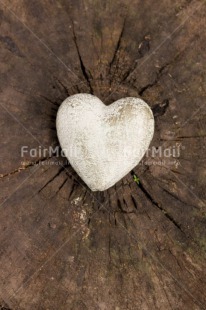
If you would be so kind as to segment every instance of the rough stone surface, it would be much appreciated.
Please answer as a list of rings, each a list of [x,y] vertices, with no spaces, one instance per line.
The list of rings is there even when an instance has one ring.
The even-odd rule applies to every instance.
[[[150,143],[154,132],[154,120],[152,111],[149,107],[143,100],[132,97],[125,98],[118,100],[109,106],[104,105],[101,100],[95,96],[88,94],[77,94],[67,98],[62,104],[58,111],[56,124],[58,137],[62,148],[72,166],[88,186],[94,191],[102,191],[107,189],[116,183],[133,169],[139,162],[142,158]]]

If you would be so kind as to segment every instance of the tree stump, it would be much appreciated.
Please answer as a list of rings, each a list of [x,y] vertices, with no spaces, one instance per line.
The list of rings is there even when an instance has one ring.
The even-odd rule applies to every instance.
[[[1,107],[1,280],[1,309],[21,310],[38,309],[78,310],[83,309],[131,310],[172,309],[188,310],[206,309],[205,251],[206,247],[205,230],[205,138],[206,134],[205,125],[206,70],[205,55],[206,33],[205,28],[206,6],[203,0],[128,1],[67,1],[1,0],[0,7],[1,81],[0,85]],[[56,112],[62,101],[68,96],[80,92],[92,93],[108,104],[125,96],[136,96],[144,99],[153,109],[156,123],[155,133],[151,146],[152,150],[133,171],[117,184],[105,192],[91,192],[79,178],[68,163],[54,151],[53,154],[43,154],[41,150],[58,146],[55,125]],[[28,151],[22,158],[21,148],[39,150],[35,156]]]

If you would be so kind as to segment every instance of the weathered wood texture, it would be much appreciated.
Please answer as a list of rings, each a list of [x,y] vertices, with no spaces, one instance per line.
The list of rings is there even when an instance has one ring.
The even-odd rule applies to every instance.
[[[206,1],[174,0],[141,1],[63,0],[0,0],[0,38],[1,54],[0,98],[1,112],[0,116],[1,152],[1,271],[1,309],[24,310],[68,309],[147,310],[160,309],[197,310],[206,308],[205,252],[206,248],[205,230],[205,135],[206,63],[205,59],[206,39]],[[68,164],[56,157],[38,156],[34,158],[26,154],[22,160],[20,150],[23,145],[34,148],[58,145],[55,128],[55,116],[59,105],[67,96],[79,92],[86,92],[95,94],[108,104],[122,96],[141,96],[153,109],[156,121],[155,135],[151,145],[157,148],[180,147],[180,158],[155,157],[143,158],[144,164],[137,167],[134,172],[140,179],[140,185],[133,181],[132,173],[111,189],[102,193],[92,193],[82,182]],[[161,160],[166,161],[161,165],[157,163]]]

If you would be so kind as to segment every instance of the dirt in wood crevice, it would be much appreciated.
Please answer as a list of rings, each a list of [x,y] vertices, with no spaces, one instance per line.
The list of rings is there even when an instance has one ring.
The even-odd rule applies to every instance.
[[[82,71],[82,73],[85,79],[86,80],[90,90],[91,95],[92,94],[94,94],[94,90],[93,89],[90,81],[92,77],[90,71],[89,73],[85,66],[81,55],[79,45],[78,47],[77,37],[75,31],[75,29],[73,21],[72,22],[72,26],[73,38],[74,42],[77,52],[80,64],[81,69]]]
[[[181,51],[174,56],[172,60],[166,63],[160,67],[156,73],[156,76],[154,80],[146,85],[142,87],[138,90],[138,94],[141,96],[143,96],[146,91],[151,88],[158,84],[158,83],[160,79],[167,69],[169,67],[177,61],[183,53],[184,52],[184,48],[183,51]],[[126,80],[129,76],[129,79],[133,74],[135,71],[137,67],[137,64],[132,70],[128,71],[128,73],[126,77],[122,80],[122,82]],[[148,44],[147,51],[149,51],[149,38],[148,40],[146,36],[145,42],[146,41],[148,41]],[[142,58],[144,55],[141,57],[138,58]],[[146,43],[145,44],[146,46]]]
[[[124,210],[122,207],[121,203],[119,199],[117,199],[117,204],[118,208],[120,211],[120,213],[127,214],[135,213],[135,212],[131,210],[131,211]]]
[[[167,110],[167,109],[169,105],[169,101],[170,100],[166,99],[161,103],[157,104],[152,107],[152,112],[153,110],[154,117],[156,117],[164,115]]]
[[[56,81],[61,85],[64,90],[65,93],[67,97],[70,96],[68,88],[66,87],[62,81],[61,81],[56,77],[55,76]],[[57,105],[59,106],[63,100]]]
[[[118,38],[117,42],[113,56],[113,57],[109,65],[109,71],[111,74],[111,72],[113,65],[114,64],[117,57],[118,53],[120,49],[121,43],[123,36],[125,28],[126,18],[125,18],[123,22],[122,28],[120,32],[119,38]]]
[[[14,170],[8,173],[4,174],[0,174],[0,179],[14,174],[24,170],[30,167],[32,167],[36,165],[38,165],[47,160],[51,159],[54,155],[53,155],[49,157],[45,157],[40,159],[33,162],[30,162],[26,163],[25,161],[25,165],[20,166],[22,167],[17,168]]]
[[[6,305],[7,306],[0,305],[0,310],[13,310],[10,308]]]
[[[146,197],[152,204],[154,206],[158,208],[165,216],[168,220],[169,219],[184,235],[185,233],[182,229],[181,227],[173,217],[161,206],[160,205],[159,203],[154,200],[154,199],[144,186],[142,183],[143,182],[138,182],[140,183],[136,185],[142,190],[142,191]],[[132,177],[134,174],[133,170],[131,173]]]

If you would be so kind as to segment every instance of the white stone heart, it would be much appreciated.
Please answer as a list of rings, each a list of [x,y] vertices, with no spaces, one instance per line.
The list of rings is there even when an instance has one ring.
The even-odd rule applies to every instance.
[[[152,111],[144,101],[138,98],[129,97],[118,100],[108,106],[104,105],[102,101],[93,95],[87,94],[77,94],[67,98],[61,105],[58,111],[56,124],[58,139],[63,150],[71,165],[92,191],[102,191],[107,189],[116,183],[134,168],[140,161],[148,148],[154,133],[154,120]]]

